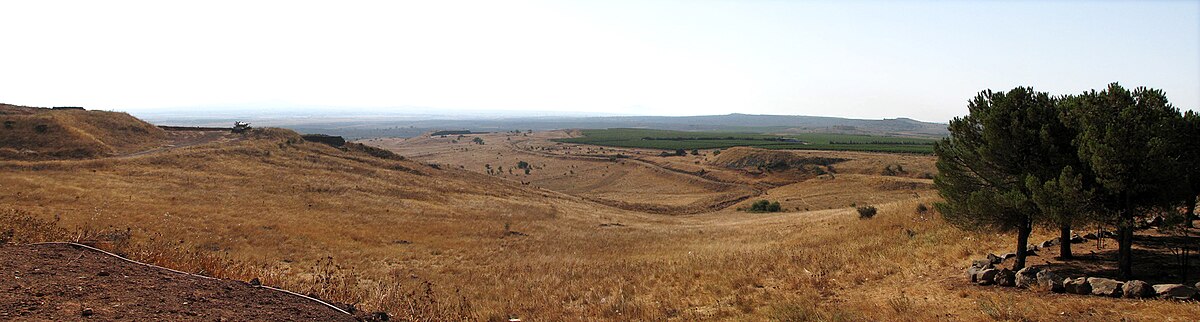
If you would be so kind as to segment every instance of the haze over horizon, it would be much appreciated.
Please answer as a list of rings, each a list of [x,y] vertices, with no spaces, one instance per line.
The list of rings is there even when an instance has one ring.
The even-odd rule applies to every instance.
[[[936,2],[616,1],[506,2],[462,1],[394,3],[369,1],[331,4],[262,1],[248,2],[220,1],[183,4],[148,1],[42,1],[1,3],[0,40],[8,49],[0,57],[0,102],[36,106],[80,106],[142,113],[220,107],[262,111],[289,106],[353,108],[401,112],[512,111],[539,113],[629,115],[718,115],[731,113],[805,115],[874,119],[903,117],[939,123],[966,113],[966,101],[982,90],[1028,86],[1057,95],[1102,88],[1110,82],[1163,89],[1177,108],[1200,110],[1200,1],[1125,2]]]

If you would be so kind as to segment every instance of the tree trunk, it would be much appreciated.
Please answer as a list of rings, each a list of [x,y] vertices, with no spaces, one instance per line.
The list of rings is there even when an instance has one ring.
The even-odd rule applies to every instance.
[[[1120,279],[1129,280],[1133,279],[1132,264],[1132,245],[1134,229],[1134,217],[1123,214],[1119,220],[1118,229],[1118,242],[1119,244],[1118,257]]]
[[[1032,223],[1027,219],[1022,222],[1018,228],[1018,234],[1016,258],[1013,268],[1014,271],[1024,269],[1026,260],[1028,240],[1032,230]]]
[[[1065,259],[1072,259],[1071,244],[1070,240],[1071,238],[1071,224],[1064,224],[1060,226],[1060,235],[1059,239],[1060,251],[1060,258]]]
[[[1187,212],[1185,216],[1185,227],[1190,228],[1194,228],[1193,221],[1195,217],[1195,210],[1197,202],[1195,196],[1193,196],[1187,199]]]

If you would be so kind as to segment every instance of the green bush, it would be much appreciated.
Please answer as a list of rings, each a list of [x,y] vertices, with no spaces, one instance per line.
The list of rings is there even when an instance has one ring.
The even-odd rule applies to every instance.
[[[767,200],[759,200],[752,204],[748,211],[751,212],[778,212],[783,210],[779,202],[771,202]]]

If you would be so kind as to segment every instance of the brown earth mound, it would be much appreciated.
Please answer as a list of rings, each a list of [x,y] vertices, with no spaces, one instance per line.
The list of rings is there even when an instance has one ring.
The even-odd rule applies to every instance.
[[[710,165],[718,166],[733,169],[767,169],[772,170],[801,169],[808,167],[823,167],[845,161],[848,159],[829,157],[803,156],[787,151],[782,151],[745,147],[733,147],[724,151],[709,162]]]
[[[0,320],[41,320],[64,321],[86,319],[109,320],[164,321],[196,320],[217,321],[355,321],[353,317],[311,300],[278,291],[255,287],[243,282],[205,278],[132,263],[103,253],[64,244],[46,244],[25,246],[0,246],[0,316]]]
[[[17,160],[41,160],[89,158],[134,152],[163,144],[167,138],[166,133],[161,129],[125,113],[116,112],[37,108],[0,104],[0,159]]]

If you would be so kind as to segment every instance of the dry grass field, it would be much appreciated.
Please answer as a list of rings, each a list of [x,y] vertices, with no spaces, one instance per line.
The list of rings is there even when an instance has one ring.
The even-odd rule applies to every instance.
[[[833,164],[834,174],[800,166],[766,169],[730,167],[729,158],[759,157],[757,151],[699,151],[698,155],[662,157],[654,150],[616,149],[554,143],[548,139],[570,135],[567,131],[480,135],[485,145],[470,143],[475,134],[463,137],[370,140],[365,143],[389,149],[406,158],[379,158],[358,149],[340,149],[304,141],[288,130],[266,129],[203,143],[130,156],[43,161],[0,160],[0,232],[12,231],[12,241],[85,240],[139,259],[188,271],[244,280],[259,276],[266,283],[415,320],[639,320],[924,321],[963,320],[1062,321],[1096,320],[1187,321],[1200,319],[1200,304],[1185,302],[1128,300],[1043,293],[966,285],[962,272],[971,259],[1010,248],[1011,236],[963,232],[944,223],[936,213],[918,213],[918,205],[937,201],[925,173],[933,170],[931,156],[838,152],[791,152],[795,158],[816,157],[846,159]],[[786,210],[778,213],[749,213],[735,210],[756,199],[780,200]],[[851,205],[877,205],[880,213],[872,219],[859,219]],[[883,176],[884,167],[901,163],[906,171]],[[531,165],[528,176],[517,165],[521,160]],[[488,175],[486,165],[504,170]]]

